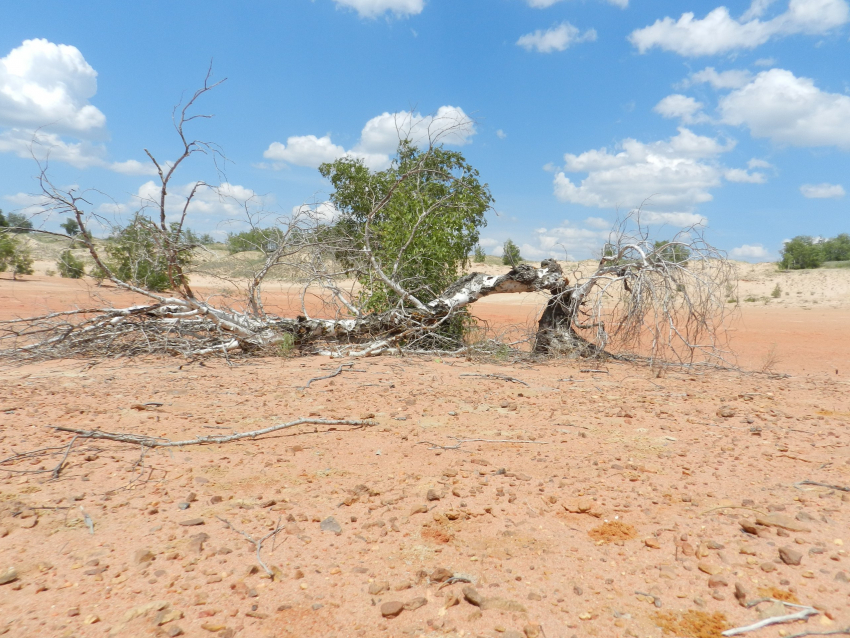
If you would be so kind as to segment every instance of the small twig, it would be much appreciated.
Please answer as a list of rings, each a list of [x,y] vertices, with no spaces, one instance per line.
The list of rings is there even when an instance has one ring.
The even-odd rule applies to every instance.
[[[579,372],[582,373],[602,373],[609,374],[609,371],[605,370],[597,369],[580,369]]]
[[[260,564],[269,577],[274,578],[274,572],[268,568],[262,559],[261,552],[262,543],[270,537],[275,537],[283,528],[279,526],[277,527],[271,532],[258,540],[256,540],[248,534],[237,529],[227,520],[217,515],[214,516],[227,525],[230,529],[244,537],[255,546],[256,550],[257,559]]]
[[[757,509],[744,506],[718,506],[705,511],[700,514],[701,516],[717,510],[724,509],[744,509],[756,512],[763,515],[766,515],[766,513],[762,511]]]
[[[276,541],[276,536],[277,535],[273,536],[273,542],[271,550],[272,554],[274,552]],[[279,519],[275,529],[280,528],[280,523],[282,519],[282,514],[281,516],[280,514]]]
[[[305,390],[309,388],[311,383],[315,381],[327,379],[337,376],[342,373],[344,367],[346,367],[350,370],[347,371],[355,371],[351,369],[354,365],[354,363],[342,363],[337,369],[337,370],[328,375],[311,378],[306,384],[305,386],[300,386]]]
[[[73,432],[85,438],[102,439],[128,443],[138,444],[149,447],[181,447],[191,445],[216,444],[226,443],[246,438],[254,439],[259,436],[303,424],[336,425],[349,425],[361,427],[377,425],[373,421],[350,420],[336,420],[305,418],[301,418],[294,421],[277,425],[262,429],[225,436],[200,436],[194,439],[181,441],[172,441],[158,437],[151,437],[128,434],[109,433],[98,430],[87,431],[61,426],[49,426],[58,431]]]
[[[846,487],[829,484],[807,480],[804,480],[794,484],[795,486],[804,485],[818,486],[825,487],[837,490],[846,492],[850,492],[850,487]]]
[[[776,599],[767,599],[775,602],[779,602],[787,606],[800,608],[799,612],[792,614],[767,618],[747,626],[730,629],[722,632],[722,636],[733,636],[757,630],[767,626],[800,620],[804,620],[810,616],[820,614],[818,610],[812,607],[793,604],[786,601],[780,601]]]
[[[584,429],[589,430],[590,428],[583,426],[582,426],[569,423],[567,424],[555,424],[564,427],[572,427]],[[567,431],[561,431],[565,433]]]
[[[453,446],[444,446],[427,441],[420,441],[415,445],[424,444],[432,445],[427,449],[435,449],[450,450],[459,449],[463,443],[475,442],[498,443],[536,444],[548,444],[551,442],[545,441],[517,440],[501,440],[481,439],[477,438],[473,439],[462,439],[458,437],[450,436],[446,437],[457,441],[457,444]]]
[[[70,442],[60,462],[53,470],[52,479],[58,479],[59,475],[68,456],[73,446],[79,435],[75,435]]]
[[[493,373],[482,374],[474,373],[465,373],[458,376],[463,377],[474,377],[489,378],[501,380],[509,382],[518,383],[523,385],[528,386],[529,384],[519,379],[505,375]]]

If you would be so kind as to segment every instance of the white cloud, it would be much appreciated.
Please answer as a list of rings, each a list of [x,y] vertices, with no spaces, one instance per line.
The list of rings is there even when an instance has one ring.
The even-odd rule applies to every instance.
[[[684,13],[677,21],[669,17],[658,20],[650,26],[633,31],[628,38],[641,54],[656,47],[685,56],[715,55],[741,49],[753,49],[774,37],[799,33],[814,35],[823,34],[850,21],[850,8],[845,0],[790,0],[786,11],[770,20],[764,21],[758,19],[770,3],[766,2],[755,2],[739,21],[732,17],[726,7],[722,6],[711,11],[705,18],[697,19],[693,12]]]
[[[724,174],[724,176],[727,181],[739,183],[748,183],[761,184],[767,181],[766,176],[760,172],[753,172],[751,173],[743,169],[736,169],[727,169]]]
[[[104,128],[106,121],[105,115],[88,101],[97,91],[97,74],[76,47],[55,44],[44,39],[34,39],[25,41],[0,60],[0,124],[8,126],[23,126],[38,127],[51,124],[56,130],[83,134]]]
[[[293,217],[301,215],[308,214],[319,221],[327,223],[336,220],[339,216],[341,212],[329,201],[312,204],[305,204],[294,206],[292,212]]]
[[[507,135],[502,129],[498,129],[496,132],[497,137],[499,137],[500,139],[504,139],[508,136]]]
[[[692,73],[689,77],[689,84],[698,84],[707,83],[711,84],[713,88],[718,89],[740,88],[748,83],[751,78],[750,72],[745,70],[729,70],[721,72],[717,72],[713,67],[708,67],[698,72]]]
[[[765,260],[769,258],[769,252],[760,244],[749,245],[748,243],[732,249],[729,254],[733,258],[747,260]]]
[[[770,66],[774,66],[776,63],[776,59],[771,57],[769,58],[761,58],[756,60],[753,64],[756,66],[766,67]]]
[[[838,198],[844,197],[845,191],[841,185],[837,184],[821,183],[823,184],[805,184],[800,187],[800,191],[804,197],[817,199]]]
[[[346,151],[343,147],[333,144],[329,135],[319,138],[314,135],[290,136],[285,144],[274,141],[263,154],[264,158],[314,168],[325,162],[331,162],[344,155]]]
[[[757,158],[753,158],[748,161],[748,168],[752,169],[761,168],[767,169],[769,168],[773,168],[773,165],[766,161]]]
[[[325,162],[331,162],[345,156],[363,160],[370,169],[377,170],[386,168],[401,139],[409,139],[420,147],[432,143],[443,143],[455,146],[462,146],[471,142],[471,138],[476,132],[474,123],[460,107],[441,106],[433,116],[410,112],[384,113],[369,120],[362,129],[359,142],[349,150],[332,142],[330,134],[319,138],[313,135],[289,137],[286,144],[274,141],[263,154],[266,159],[314,168]]]
[[[798,146],[834,146],[850,150],[850,96],[822,91],[816,87],[812,79],[795,77],[790,71],[776,68],[760,73],[748,84],[721,98],[718,106],[724,123],[747,126],[754,137],[771,139],[774,143]]]
[[[691,97],[679,94],[672,94],[662,99],[653,109],[656,112],[666,118],[678,118],[684,123],[691,123],[704,121],[708,118],[701,111],[704,105]]]
[[[641,224],[658,225],[671,225],[681,227],[685,227],[699,225],[706,225],[708,221],[706,217],[692,212],[657,212],[644,210],[640,212],[639,220]]]
[[[188,224],[192,226],[229,221],[242,221],[246,220],[245,207],[260,207],[272,205],[273,196],[260,196],[250,189],[240,185],[225,182],[217,187],[202,187],[197,190],[188,209]],[[115,211],[120,213],[141,208],[155,208],[159,205],[160,186],[152,180],[141,185],[129,202],[125,204],[119,203]],[[180,217],[185,202],[195,185],[194,181],[183,185],[174,185],[170,187],[169,195],[166,201],[166,213],[168,221],[177,221]]]
[[[607,230],[612,227],[612,223],[602,218],[598,217],[589,217],[584,220],[584,224],[589,227],[594,229],[601,230]]]
[[[563,51],[573,44],[588,41],[595,41],[597,37],[595,29],[590,29],[581,34],[578,28],[566,21],[545,31],[539,30],[522,36],[517,40],[516,44],[528,50],[535,50],[542,53],[550,53],[556,51]]]
[[[478,243],[484,248],[490,248],[501,247],[503,242],[500,241],[493,238],[489,238],[481,237]]]
[[[137,160],[128,160],[121,162],[111,162],[105,166],[115,172],[127,175],[157,175],[157,168],[151,163],[144,163]]]
[[[361,17],[374,18],[385,13],[392,13],[400,17],[404,17],[421,13],[424,7],[424,0],[334,0],[337,6],[350,8],[355,10]]]
[[[710,190],[720,186],[722,174],[717,158],[734,147],[734,143],[721,144],[717,139],[697,135],[686,128],[680,128],[678,134],[667,141],[643,143],[633,139],[626,139],[621,143],[619,152],[612,153],[605,149],[591,150],[579,155],[566,154],[564,170],[556,174],[554,181],[555,195],[562,201],[600,208],[636,208],[646,201],[644,209],[650,212],[689,213],[696,205],[712,200]],[[567,177],[565,173],[588,173],[578,186]]]

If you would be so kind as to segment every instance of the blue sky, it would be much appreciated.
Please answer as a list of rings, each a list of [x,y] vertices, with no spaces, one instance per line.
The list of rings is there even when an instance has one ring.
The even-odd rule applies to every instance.
[[[850,6],[846,0],[756,0],[749,2],[610,0],[287,0],[251,2],[43,2],[6,8],[0,30],[0,208],[33,211],[36,167],[29,150],[36,133],[35,154],[50,152],[50,170],[56,184],[90,188],[93,212],[127,214],[150,192],[151,171],[143,148],[166,160],[178,151],[169,118],[175,102],[199,86],[212,59],[214,78],[228,80],[204,99],[200,110],[216,117],[193,128],[194,136],[219,143],[229,160],[222,178],[205,158],[194,161],[180,174],[175,194],[195,180],[224,180],[227,200],[210,191],[199,200],[190,225],[197,231],[222,233],[242,227],[238,200],[253,197],[253,203],[277,214],[326,199],[328,188],[316,165],[348,153],[382,169],[391,154],[398,123],[420,136],[451,122],[458,127],[445,141],[463,152],[490,185],[497,203],[481,236],[486,250],[497,254],[508,236],[520,245],[526,258],[592,256],[617,214],[640,205],[659,239],[696,220],[705,222],[709,239],[738,259],[774,259],[783,239],[802,234],[829,236],[850,231],[847,190],[850,186]],[[38,219],[48,229],[62,221]]]

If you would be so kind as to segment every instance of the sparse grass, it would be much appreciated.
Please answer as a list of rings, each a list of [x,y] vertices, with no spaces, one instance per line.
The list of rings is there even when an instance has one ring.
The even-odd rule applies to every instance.
[[[755,302],[758,300],[755,296],[749,295],[751,296],[747,296],[744,300],[746,302],[751,302],[749,303]]]
[[[769,373],[774,371],[775,366],[779,363],[780,359],[778,357],[778,348],[777,343],[773,343],[768,351],[763,358],[760,370],[763,373]]]
[[[718,612],[710,613],[698,610],[687,610],[684,614],[670,611],[655,613],[655,622],[662,630],[665,635],[670,634],[684,638],[721,638],[722,632],[729,628],[726,617],[723,613]]]
[[[771,293],[771,297],[775,298],[779,298],[781,296],[782,292],[780,285],[777,283]]]
[[[833,261],[831,262],[826,262],[821,266],[824,268],[829,268],[833,269],[840,268],[850,268],[850,261]]]

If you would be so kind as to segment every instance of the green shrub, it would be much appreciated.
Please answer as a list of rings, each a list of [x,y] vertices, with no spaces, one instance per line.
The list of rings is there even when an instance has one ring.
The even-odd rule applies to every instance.
[[[29,275],[33,274],[32,264],[33,260],[29,249],[25,246],[15,237],[9,231],[0,232],[0,272],[3,272],[11,268],[14,280],[19,275]]]
[[[486,253],[480,245],[476,245],[474,250],[473,261],[476,263],[486,263]]]
[[[785,243],[780,252],[781,258],[779,262],[779,266],[784,269],[809,269],[821,267],[825,260],[823,246],[823,242],[819,242],[808,236],[798,236]]]
[[[508,265],[515,266],[522,262],[523,260],[521,256],[519,247],[509,238],[505,242],[503,246],[503,252],[502,261],[504,265]]]
[[[846,233],[842,233],[833,238],[825,240],[822,244],[822,248],[824,257],[824,261],[831,262],[850,261],[850,236]]]
[[[654,242],[654,248],[659,256],[667,262],[678,263],[686,263],[690,256],[690,251],[688,247],[677,243],[673,243],[666,240]]]
[[[771,297],[775,298],[779,298],[780,297],[782,292],[781,289],[780,285],[777,283],[775,287],[772,291],[771,293]]]
[[[65,250],[60,255],[56,263],[60,276],[66,278],[79,279],[85,275],[84,265],[82,261],[75,257],[70,250]]]
[[[251,251],[257,251],[267,254],[272,252],[278,248],[280,242],[283,241],[283,232],[277,228],[268,228],[264,229],[254,228],[253,229],[236,233],[228,233],[226,242],[228,253],[233,254]],[[196,243],[204,243],[200,241]]]

